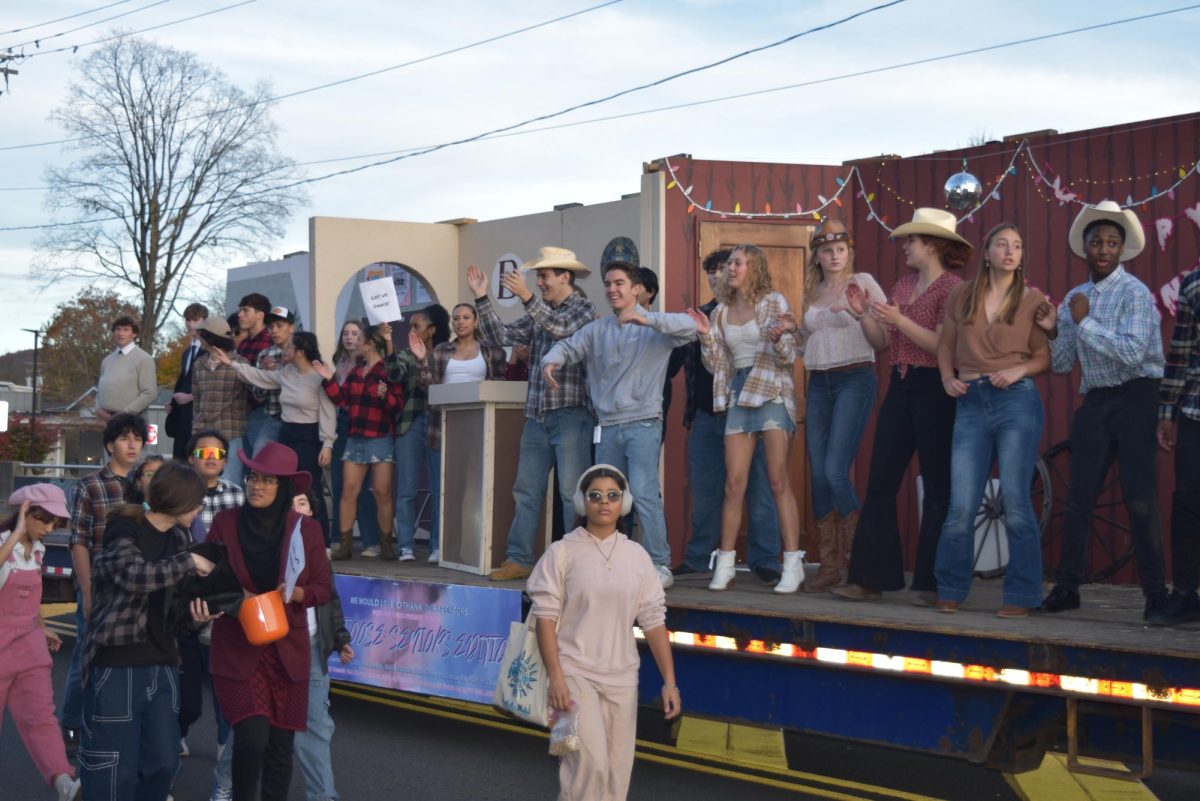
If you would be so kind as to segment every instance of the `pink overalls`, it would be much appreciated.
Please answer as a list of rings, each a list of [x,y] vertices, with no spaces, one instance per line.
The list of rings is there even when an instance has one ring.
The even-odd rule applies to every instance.
[[[0,589],[0,686],[0,726],[3,721],[3,711],[7,706],[27,750],[45,779],[52,787],[55,776],[60,774],[75,775],[67,759],[55,712],[51,675],[52,659],[39,619],[42,587],[40,570],[19,569],[13,563],[7,579]]]

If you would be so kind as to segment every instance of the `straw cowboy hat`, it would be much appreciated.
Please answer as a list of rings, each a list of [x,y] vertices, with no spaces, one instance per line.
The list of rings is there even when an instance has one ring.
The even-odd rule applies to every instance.
[[[583,277],[589,275],[591,271],[587,266],[578,261],[574,252],[562,248],[547,246],[539,249],[539,257],[523,264],[520,269],[525,270],[551,269],[566,270],[576,273]]]
[[[921,235],[953,240],[973,248],[972,244],[956,233],[957,220],[953,213],[939,209],[922,207],[915,209],[912,221],[899,226],[891,232],[890,238],[895,238],[912,235]]]
[[[1124,231],[1124,244],[1119,260],[1123,262],[1133,259],[1145,248],[1145,235],[1141,222],[1132,210],[1122,208],[1113,200],[1104,200],[1097,204],[1085,206],[1073,222],[1068,237],[1070,248],[1080,258],[1087,258],[1084,236],[1088,227],[1095,222],[1108,222],[1116,225]]]
[[[272,441],[256,452],[253,458],[247,456],[244,450],[239,449],[238,458],[247,468],[260,474],[292,479],[296,493],[302,493],[311,485],[312,477],[310,472],[298,470],[298,456],[291,447]]]

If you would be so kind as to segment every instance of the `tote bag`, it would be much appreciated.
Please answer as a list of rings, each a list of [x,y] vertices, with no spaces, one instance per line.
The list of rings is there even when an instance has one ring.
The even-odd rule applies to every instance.
[[[536,620],[531,609],[524,622],[515,621],[510,624],[510,631],[494,690],[493,705],[519,719],[549,729],[550,706],[548,699],[549,678],[538,645],[536,633]],[[565,545],[560,550],[559,568],[560,583],[565,593]]]

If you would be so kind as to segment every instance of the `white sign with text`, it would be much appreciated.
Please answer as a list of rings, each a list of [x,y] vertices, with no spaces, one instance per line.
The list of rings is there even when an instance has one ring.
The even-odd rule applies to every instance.
[[[398,321],[402,319],[401,308],[397,295],[394,280],[390,277],[384,277],[360,283],[359,286],[366,314],[370,324],[376,325]]]

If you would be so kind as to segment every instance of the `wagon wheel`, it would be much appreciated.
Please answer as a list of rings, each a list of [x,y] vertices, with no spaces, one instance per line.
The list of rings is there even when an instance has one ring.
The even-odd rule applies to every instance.
[[[1105,477],[1092,512],[1087,543],[1089,553],[1083,577],[1083,583],[1097,583],[1112,577],[1128,563],[1134,552],[1134,542],[1115,465]],[[1069,441],[1062,441],[1048,449],[1041,458],[1049,468],[1052,506],[1052,513],[1043,528],[1043,560],[1045,576],[1052,581],[1055,577],[1055,571],[1051,566],[1057,567],[1061,548],[1061,528],[1066,508],[1071,451]]]
[[[1004,522],[1004,501],[997,482],[990,479],[985,485],[983,499],[975,521],[975,553],[973,567],[974,574],[987,579],[1004,575],[1008,559],[1007,540],[1001,536]],[[1045,461],[1040,457],[1036,462],[1031,487],[1031,497],[1035,518],[1044,537],[1051,519],[1052,505],[1047,499],[1052,499],[1050,471]],[[996,566],[980,570],[979,563],[986,557],[993,559]]]

